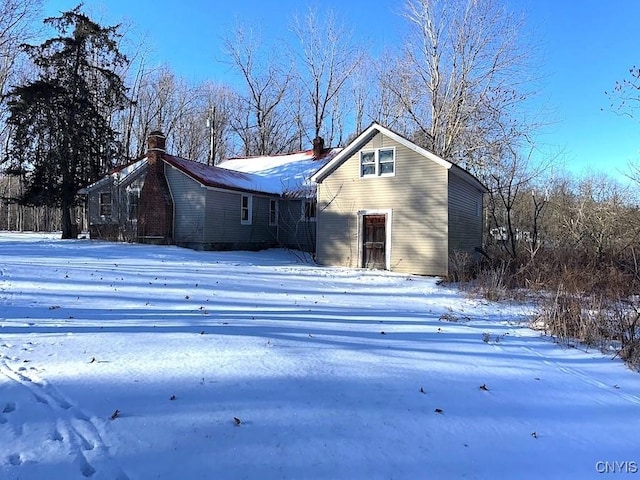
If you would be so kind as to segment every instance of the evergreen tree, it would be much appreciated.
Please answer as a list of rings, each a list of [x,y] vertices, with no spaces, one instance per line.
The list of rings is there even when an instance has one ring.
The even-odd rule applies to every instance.
[[[125,84],[114,71],[127,63],[126,57],[120,53],[117,44],[118,26],[102,27],[81,12],[79,6],[57,17],[47,18],[44,22],[56,30],[58,35],[36,46],[28,45],[22,46],[37,68],[38,78],[12,89],[8,96],[10,113],[9,124],[12,129],[9,161],[13,172],[23,175],[25,182],[24,194],[19,200],[23,204],[57,206],[62,210],[62,238],[72,238],[73,231],[71,211],[78,201],[77,191],[97,179],[112,167],[119,149],[117,134],[111,126],[111,115],[125,107],[127,101]]]

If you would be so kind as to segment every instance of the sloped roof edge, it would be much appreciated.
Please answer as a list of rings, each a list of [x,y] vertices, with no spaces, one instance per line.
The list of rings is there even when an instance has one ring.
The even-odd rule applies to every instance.
[[[275,192],[243,185],[242,182],[248,185],[255,184],[259,184],[260,177],[252,174],[225,169],[216,166],[212,166],[170,155],[165,153],[162,156],[163,161],[180,171],[205,187],[219,188],[229,190],[273,196],[280,196],[280,192]],[[207,173],[213,174],[209,177]]]
[[[320,183],[332,172],[352,155],[356,151],[378,133],[381,133],[408,148],[448,169],[452,167],[453,164],[447,161],[412,142],[401,135],[383,126],[376,122],[372,122],[372,124],[366,129],[322,168],[315,173],[311,178],[314,182]]]
[[[115,167],[97,181],[79,190],[78,194],[84,195],[112,181],[122,174],[122,178],[118,182],[120,185],[132,182],[146,167],[146,157],[142,156],[124,165]]]

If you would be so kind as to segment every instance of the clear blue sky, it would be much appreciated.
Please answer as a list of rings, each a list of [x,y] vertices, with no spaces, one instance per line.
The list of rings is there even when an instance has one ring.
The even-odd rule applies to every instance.
[[[541,82],[539,101],[551,109],[554,121],[537,140],[548,146],[548,150],[564,151],[560,160],[571,172],[580,174],[586,171],[606,172],[616,176],[627,169],[627,161],[640,159],[640,111],[637,120],[606,111],[610,101],[603,91],[612,89],[616,80],[624,79],[630,66],[640,63],[640,36],[637,31],[640,20],[640,2],[636,0],[582,0],[578,2],[559,0],[504,0],[524,13],[528,32],[524,33],[540,47],[539,58]],[[149,35],[147,43],[157,63],[167,63],[179,75],[199,81],[206,80],[233,83],[233,79],[225,66],[218,61],[222,58],[222,37],[238,21],[254,25],[266,37],[277,39],[287,35],[292,12],[304,13],[308,5],[331,9],[353,28],[354,36],[372,43],[375,49],[399,43],[404,25],[398,14],[402,9],[403,0],[325,0],[320,2],[245,0],[224,1],[206,0],[85,0],[85,10],[103,24],[113,24],[128,20],[137,33]],[[78,0],[45,0],[45,15],[56,15],[77,5]]]

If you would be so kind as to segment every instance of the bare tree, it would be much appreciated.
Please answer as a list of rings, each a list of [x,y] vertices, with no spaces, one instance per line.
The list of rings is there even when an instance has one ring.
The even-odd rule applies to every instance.
[[[530,96],[524,87],[529,79],[527,67],[530,51],[524,49],[520,40],[522,21],[495,0],[407,0],[404,15],[411,29],[410,36],[404,46],[402,56],[396,63],[391,75],[383,84],[392,94],[412,123],[414,137],[435,153],[446,159],[472,167],[494,151],[496,142],[513,144],[521,141],[532,126],[517,116],[518,108]]]
[[[208,146],[207,164],[214,165],[227,158],[233,153],[233,146],[231,134],[231,123],[234,94],[229,87],[219,84],[209,82],[201,86],[202,92],[204,99],[204,114],[206,118]]]
[[[296,134],[290,112],[286,107],[285,99],[290,87],[291,71],[277,61],[274,55],[264,55],[264,51],[259,48],[266,48],[253,33],[238,27],[225,41],[225,51],[230,65],[239,75],[245,86],[244,92],[238,96],[234,116],[232,120],[232,128],[242,144],[242,154],[247,156],[252,155],[269,155],[287,151],[291,145],[295,144]]]
[[[312,139],[323,135],[329,144],[343,137],[341,129],[345,115],[343,97],[349,93],[347,82],[359,67],[364,56],[363,50],[354,43],[350,32],[336,20],[333,12],[329,11],[324,14],[311,8],[304,17],[294,17],[292,28],[298,42],[297,48],[292,49],[297,67],[294,73],[296,81],[312,109]]]
[[[7,117],[8,113],[5,98],[11,83],[18,81],[21,77],[30,76],[34,68],[29,62],[20,62],[23,54],[20,45],[32,38],[37,28],[36,23],[37,17],[41,10],[42,0],[0,0],[0,99],[4,99],[0,105],[0,158],[5,159],[7,150],[8,132]]]
[[[628,77],[616,82],[612,91],[605,91],[611,102],[609,108],[616,113],[634,118],[636,110],[640,107],[640,68],[634,65],[628,69]]]

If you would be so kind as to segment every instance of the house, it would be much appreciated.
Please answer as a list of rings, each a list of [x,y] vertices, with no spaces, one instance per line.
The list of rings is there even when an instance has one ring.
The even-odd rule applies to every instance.
[[[87,198],[87,214],[91,238],[172,244],[198,249],[257,249],[281,246],[308,251],[315,249],[316,215],[315,185],[309,182],[310,175],[326,164],[340,150],[325,149],[321,138],[314,141],[314,149],[292,154],[227,160],[215,167],[170,155],[165,150],[165,136],[156,130],[149,135],[147,152],[144,157],[123,168],[114,170],[102,179],[81,191]]]
[[[146,176],[147,167],[145,159],[140,159],[127,165],[115,168],[110,173],[91,185],[80,190],[78,194],[85,195],[87,199],[85,211],[86,218],[84,222],[88,226],[92,238],[96,238],[131,241],[137,237],[137,216],[140,193]]]
[[[326,265],[384,269],[408,273],[440,276],[449,274],[451,255],[459,251],[474,256],[482,245],[483,227],[483,199],[486,189],[473,175],[377,123],[373,123],[344,149],[325,149],[321,139],[316,139],[312,150],[283,155],[229,159],[215,167],[170,155],[165,150],[165,137],[157,130],[149,136],[147,153],[143,158],[116,170],[82,191],[87,197],[88,220],[91,237],[146,242],[174,244],[196,249],[257,249],[282,246],[316,253],[318,263]]]
[[[347,146],[310,177],[317,185],[317,240],[316,259],[320,264],[338,266],[386,269],[401,272],[429,275],[447,275],[450,269],[449,258],[455,252],[465,252],[473,256],[482,245],[483,225],[483,198],[486,188],[470,173],[422,148],[400,135],[374,122]]]

